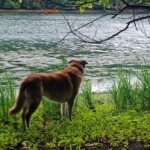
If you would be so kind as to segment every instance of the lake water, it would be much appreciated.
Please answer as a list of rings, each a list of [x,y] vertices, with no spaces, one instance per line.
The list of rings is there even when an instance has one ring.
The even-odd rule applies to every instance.
[[[50,72],[52,70],[48,70],[49,66],[58,66],[61,64],[61,60],[62,56],[68,60],[75,58],[80,58],[86,60],[88,63],[85,75],[85,79],[91,80],[92,84],[92,90],[95,92],[107,91],[111,86],[113,81],[116,77],[116,72],[119,65],[128,71],[135,69],[140,62],[140,58],[144,58],[149,66],[150,62],[150,39],[145,36],[142,32],[147,33],[145,34],[150,35],[150,26],[148,22],[138,23],[139,30],[137,31],[134,26],[130,28],[125,32],[111,40],[108,41],[101,44],[93,44],[83,43],[78,40],[75,36],[70,34],[66,39],[61,42],[59,42],[69,31],[68,26],[62,14],[53,14],[47,15],[40,13],[0,13],[0,65],[8,69],[14,76],[18,81],[23,78],[28,74],[32,72],[37,72],[44,68],[45,68]],[[125,27],[125,23],[129,16],[127,14],[122,17],[111,20],[110,16],[108,16],[91,24],[79,31],[93,38],[98,39],[102,39],[114,33],[119,29]],[[64,14],[71,24],[76,28],[100,16],[100,14],[92,13],[81,14],[75,13],[73,14]],[[56,46],[55,44],[58,42]]]

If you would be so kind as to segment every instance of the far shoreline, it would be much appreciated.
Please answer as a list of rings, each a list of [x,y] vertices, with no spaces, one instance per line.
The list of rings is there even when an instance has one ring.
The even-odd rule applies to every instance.
[[[4,9],[1,8],[0,11],[0,13],[6,13],[4,12],[8,13],[12,13],[10,12],[17,13],[41,13],[50,14],[65,13],[78,13],[82,14],[87,13],[97,13],[108,14],[112,14],[112,15],[118,12],[119,10],[120,9],[116,10],[110,10],[112,9],[108,10],[110,9],[106,10],[105,8],[105,10],[101,8],[102,9],[85,9],[85,11],[84,12],[80,12],[80,10],[78,9],[70,9],[60,10],[56,10],[56,12],[52,12],[52,10],[51,9],[47,9],[49,11],[50,12],[46,13],[46,9]],[[130,9],[128,9],[123,12],[124,13],[132,13],[132,10]],[[138,9],[135,11],[139,12],[143,11],[142,9]]]
[[[18,13],[17,12],[19,13],[24,12],[31,13],[34,12],[32,13],[36,12],[41,13],[45,13],[44,10],[45,9],[0,9],[0,13],[3,12],[14,12]],[[83,14],[79,11],[81,10],[57,10],[57,12],[55,12],[56,13],[69,12],[73,13],[71,12],[75,13],[79,13]],[[85,10],[84,13],[95,13],[102,12],[100,13],[105,13],[107,12],[101,9],[99,10]],[[54,13],[54,12],[49,12],[51,13],[55,14]],[[49,8],[48,10],[50,10]]]

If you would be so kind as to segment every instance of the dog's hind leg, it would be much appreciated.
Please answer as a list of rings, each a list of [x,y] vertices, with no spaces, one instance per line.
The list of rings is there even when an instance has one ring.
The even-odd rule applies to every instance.
[[[22,114],[23,122],[26,126],[27,127],[29,127],[31,117],[34,112],[35,112],[39,105],[42,99],[43,92],[41,87],[40,86],[36,86],[36,87],[33,88],[35,89],[28,89],[27,93],[26,94],[27,100],[28,98],[28,104],[27,102],[28,108],[27,106],[28,110],[29,111],[27,111],[25,116],[23,115]],[[25,118],[25,122],[24,120]]]
[[[29,126],[31,117],[34,112],[35,112],[39,105],[41,101],[41,99],[37,101],[35,102],[37,103],[33,103],[30,105],[28,113],[26,115],[26,124],[28,128]]]
[[[23,109],[21,117],[22,115],[22,120],[23,126],[26,130],[27,124],[26,119],[26,115],[28,111],[28,107],[24,106]]]

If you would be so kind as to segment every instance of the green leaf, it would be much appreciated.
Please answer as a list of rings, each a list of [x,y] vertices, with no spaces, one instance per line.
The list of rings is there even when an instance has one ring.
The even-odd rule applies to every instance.
[[[19,0],[19,3],[22,3],[22,0]]]
[[[82,14],[85,10],[85,8],[84,7],[80,7],[80,11]]]
[[[88,6],[86,7],[91,9],[93,7],[92,4],[93,3],[89,3],[86,5]]]
[[[101,0],[101,4],[106,7],[109,8],[112,6],[111,0]]]

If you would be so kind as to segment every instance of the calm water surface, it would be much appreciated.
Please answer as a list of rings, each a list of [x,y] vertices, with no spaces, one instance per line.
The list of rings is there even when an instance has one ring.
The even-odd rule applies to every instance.
[[[0,13],[0,65],[8,69],[15,77],[19,81],[23,78],[28,74],[32,72],[37,72],[45,69],[51,72],[50,66],[58,66],[61,64],[61,60],[62,56],[68,60],[75,58],[80,58],[84,59],[89,63],[86,69],[85,78],[92,81],[92,88],[94,92],[107,91],[111,87],[112,83],[116,76],[117,67],[120,66],[124,68],[129,71],[135,69],[136,69],[136,65],[140,62],[138,58],[144,58],[149,66],[150,62],[150,39],[145,37],[143,27],[144,26],[147,34],[150,35],[150,25],[146,22],[137,24],[139,28],[138,32],[133,26],[128,30],[115,38],[109,41],[103,43],[99,45],[93,44],[82,43],[74,36],[70,34],[64,41],[60,42],[59,41],[67,34],[69,30],[66,22],[61,14],[57,14],[45,15],[41,13]],[[102,39],[110,35],[119,29],[123,28],[125,26],[125,22],[129,15],[124,15],[123,18],[117,18],[112,21],[110,20],[110,16],[102,19],[80,30],[80,32],[85,33],[92,38],[98,39]],[[75,28],[80,26],[87,22],[97,18],[101,14],[65,14],[66,17]],[[58,42],[55,46],[53,45]]]

